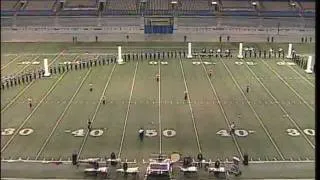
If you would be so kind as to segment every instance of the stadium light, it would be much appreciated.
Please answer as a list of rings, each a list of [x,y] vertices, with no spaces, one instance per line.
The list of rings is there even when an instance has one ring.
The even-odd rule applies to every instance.
[[[253,7],[254,6],[257,6],[257,2],[252,2]]]
[[[297,3],[293,2],[289,4],[291,5],[289,6],[295,7],[297,5],[295,4]]]
[[[179,2],[175,1],[171,1],[172,6],[173,5],[175,5]]]

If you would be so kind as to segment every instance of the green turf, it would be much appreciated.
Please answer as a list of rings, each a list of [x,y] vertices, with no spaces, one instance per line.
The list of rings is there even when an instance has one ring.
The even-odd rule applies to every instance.
[[[165,59],[169,65],[149,65],[148,60],[131,61],[123,65],[112,64],[83,69],[36,80],[29,84],[1,90],[1,124],[2,128],[31,128],[35,131],[28,136],[14,135],[1,137],[2,158],[9,158],[52,159],[68,159],[73,152],[80,152],[80,158],[109,156],[112,151],[129,160],[135,159],[140,162],[151,154],[160,152],[168,154],[174,152],[194,156],[201,151],[207,159],[229,159],[234,155],[241,155],[248,153],[253,160],[299,160],[314,159],[314,136],[300,134],[294,137],[288,135],[286,129],[314,129],[314,74],[306,74],[299,66],[280,66],[276,64],[280,59],[251,59],[239,60],[235,58],[200,58],[196,57],[192,60],[176,58]],[[99,58],[117,55],[113,44],[80,44],[76,45],[51,43],[25,45],[21,44],[9,43],[1,50],[6,53],[38,53],[39,55],[22,55],[14,62],[3,68],[4,72],[2,76],[18,72],[22,69],[32,71],[36,66],[16,65],[17,62],[29,60],[36,56],[41,62],[46,56],[52,66],[65,61],[86,60],[96,58],[95,53],[111,53],[107,55],[99,55]],[[222,137],[216,133],[221,130],[228,130],[228,125],[234,121],[238,130],[255,131],[244,137]],[[137,130],[141,128],[157,131],[158,136],[145,138],[144,142],[138,141]],[[100,137],[87,136],[87,119],[93,120],[93,128],[104,132]],[[163,46],[170,51],[170,45],[156,44],[130,44],[130,52],[135,51],[134,46],[140,46],[146,49]],[[294,44],[295,49],[302,54],[313,53],[311,45]],[[266,44],[247,45],[264,49],[282,47],[286,49],[286,44]],[[65,130],[73,131],[84,128],[84,137],[75,137]],[[257,63],[255,66],[235,65],[235,61],[253,61]],[[173,137],[164,137],[161,132],[168,129],[178,133]],[[191,61],[206,61],[216,63],[213,65],[193,65]],[[34,103],[33,111],[28,108],[27,98],[32,98]],[[227,47],[237,49],[237,43],[222,44],[222,48]],[[17,56],[4,56],[3,62],[7,64]],[[185,89],[189,92],[190,104],[183,99]],[[107,97],[107,105],[98,104],[102,95]],[[161,73],[161,80],[158,84],[154,78],[157,73]],[[200,44],[194,48],[211,47],[210,44]],[[89,92],[89,83],[93,83],[94,91]],[[209,78],[207,72],[213,69],[213,77]],[[173,44],[180,48],[184,49],[184,44]],[[114,49],[92,47],[92,46],[105,46]],[[220,44],[212,44],[215,50]],[[246,93],[247,84],[250,88],[250,92]],[[44,53],[52,53],[52,55],[40,55]],[[91,45],[91,50],[85,47]],[[137,48],[138,53],[142,49]],[[87,50],[90,54],[84,54]]]

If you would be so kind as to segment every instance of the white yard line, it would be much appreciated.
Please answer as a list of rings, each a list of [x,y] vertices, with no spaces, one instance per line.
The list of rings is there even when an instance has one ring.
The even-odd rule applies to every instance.
[[[104,88],[100,97],[100,99],[96,106],[95,111],[91,119],[91,123],[93,123],[95,119],[99,109],[101,105],[101,100],[102,102],[103,97],[105,94],[110,82],[112,76],[116,66],[116,64],[114,64],[114,65],[111,72],[110,73],[108,77],[108,79],[106,83]],[[87,139],[90,132],[88,131],[85,136],[83,140],[79,150],[78,153],[78,159],[79,159],[85,144]]]
[[[310,84],[310,86],[314,88],[316,86],[314,84],[310,82],[307,78],[302,75],[296,70],[292,67],[291,66],[287,66],[292,70],[304,80],[309,84]]]
[[[295,96],[298,96],[300,100],[302,100],[307,107],[314,112],[315,111],[314,107],[313,107],[308,103],[304,100],[304,98],[289,85],[278,73],[265,62],[263,61],[265,60],[261,60],[261,62],[263,62],[271,71],[275,73],[280,80],[293,92],[297,95]]]
[[[33,62],[41,56],[37,56],[31,60],[31,63],[28,64],[14,74],[19,74],[25,70],[25,69],[31,65],[32,65],[32,62]]]
[[[56,86],[62,79],[66,73],[65,71],[60,77],[51,87],[48,91],[40,101],[35,107],[35,108],[32,109],[32,111],[22,123],[21,123],[19,127],[10,138],[3,147],[2,146],[1,153],[2,153],[12,141],[14,138],[25,124],[31,117],[34,113],[39,107],[42,103],[53,90]]]
[[[158,62],[158,74],[160,75],[158,85],[158,102],[159,100],[158,109],[158,115],[159,127],[159,131],[157,132],[161,133],[162,131],[161,116],[161,64],[159,60]],[[162,134],[159,134],[159,154],[162,154]]]
[[[51,138],[56,129],[63,118],[65,114],[69,108],[74,99],[78,93],[80,89],[83,85],[84,82],[87,78],[90,73],[91,73],[92,69],[90,68],[82,80],[72,97],[69,101],[63,112],[62,112],[53,128],[43,144],[37,154],[35,159],[38,160],[38,159],[41,154],[43,150],[44,149]]]
[[[9,101],[11,102],[5,106],[1,111],[1,113],[2,113],[12,105],[25,91],[36,81],[33,81],[31,82],[23,89],[19,92],[20,93],[16,95],[18,96],[15,96],[13,100]],[[49,66],[55,62],[60,55],[63,55],[61,54],[65,51],[64,50],[60,52],[54,60],[50,63],[49,63],[48,67]]]
[[[185,89],[188,93],[188,101],[189,109],[190,111],[193,124],[194,130],[196,137],[198,149],[199,153],[202,153],[201,146],[200,144],[198,132],[196,126],[193,110],[191,105],[190,96],[187,85],[184,71],[181,60],[181,58],[179,58],[180,65],[183,78],[184,81]]]
[[[118,158],[120,158],[122,152],[122,148],[125,136],[126,127],[129,113],[130,109],[130,107],[133,91],[135,83],[135,79],[138,66],[139,61],[137,61],[135,69],[133,78],[132,83],[132,85],[129,98],[128,103],[125,119],[123,129],[123,131],[120,144],[118,155]]]
[[[258,79],[257,75],[253,72],[249,66],[244,62],[245,65],[249,71],[253,74],[256,79],[262,86],[266,91],[273,99],[275,102],[285,114],[296,128],[297,128],[305,139],[310,145],[313,149],[315,149],[315,145],[310,141],[302,130],[296,122],[292,118],[284,108],[279,102],[272,94],[268,88],[262,83],[260,79]]]
[[[1,67],[1,71],[2,70],[8,66],[12,63],[14,62],[22,56],[20,55],[19,55],[5,65]]]
[[[20,94],[17,94],[5,107],[1,110],[1,114],[2,113],[10,107],[23,93],[32,85],[34,81],[31,82],[23,89],[18,93]]]
[[[228,127],[229,130],[230,128],[230,123],[227,117],[223,107],[216,91],[215,88],[214,88],[209,76],[208,75],[207,69],[205,67],[201,58],[200,56],[200,60],[203,68],[206,74],[206,76],[208,80],[212,90],[217,100],[219,106],[224,117],[226,123]],[[242,160],[243,158],[243,153],[242,153],[239,145],[234,135],[235,134],[232,134],[232,138],[235,144],[239,154],[241,158]]]
[[[254,114],[256,118],[259,122],[261,126],[269,138],[269,139],[278,153],[282,160],[286,160],[285,159],[282,153],[279,148],[274,141],[269,132],[262,121],[260,117],[255,110],[241,88],[238,83],[235,79],[229,68],[228,68],[221,58],[219,58],[222,63],[224,66],[226,70],[227,70],[233,81],[241,93],[242,95],[245,99],[250,108]]]

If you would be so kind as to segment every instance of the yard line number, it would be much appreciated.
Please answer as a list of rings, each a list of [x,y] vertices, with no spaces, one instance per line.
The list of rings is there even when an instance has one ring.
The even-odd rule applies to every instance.
[[[236,129],[238,130],[235,130],[235,135],[239,137],[245,137],[249,135],[247,134],[249,134],[247,130],[240,129]],[[222,129],[217,132],[216,133],[216,134],[221,136],[224,137],[228,137],[232,136],[230,134],[230,132],[226,131],[228,130]]]
[[[14,128],[5,128],[7,129],[3,129],[1,132],[1,135],[4,136],[8,136],[13,135],[16,129]],[[24,128],[26,129],[21,129],[18,134],[22,136],[27,136],[34,132],[34,130],[30,128]]]
[[[176,136],[176,131],[172,129],[167,129],[162,131],[162,135],[166,137],[172,137]],[[154,129],[148,129],[145,131],[145,135],[148,137],[154,137],[158,135],[158,132]]]
[[[99,137],[103,135],[104,131],[100,129],[94,129],[90,131],[89,135],[93,137]],[[77,130],[76,130],[70,133],[75,137],[84,137],[86,133],[85,133],[84,129],[79,129]]]
[[[249,131],[241,129],[237,129],[236,131],[235,129],[235,135],[239,137],[245,137],[255,131]],[[16,130],[15,128],[6,128],[1,130],[1,136],[9,136],[14,134]],[[78,129],[71,132],[69,133],[75,137],[84,137],[86,133],[87,132],[83,129]],[[162,135],[169,138],[172,137],[176,136],[176,131],[172,129],[167,129],[162,131]],[[101,129],[94,129],[89,132],[89,136],[95,137],[99,137],[103,135],[104,131]],[[298,130],[293,128],[288,128],[290,129],[286,129],[286,133],[290,136],[295,137],[302,135],[301,134]],[[27,136],[33,133],[35,131],[31,128],[25,128],[21,130],[17,133],[21,136]],[[144,134],[148,137],[154,137],[158,135],[158,134],[157,130],[153,129],[147,129]],[[230,137],[230,135],[229,131],[225,129],[222,129],[218,131],[217,130],[216,134],[221,136],[222,137]],[[315,136],[315,130],[313,129],[308,128],[303,130],[303,134],[304,133],[309,136]]]
[[[300,136],[300,132],[296,129],[287,129],[286,131],[288,135],[293,137]],[[315,130],[313,129],[304,129],[303,132],[304,133],[309,136],[315,136]]]

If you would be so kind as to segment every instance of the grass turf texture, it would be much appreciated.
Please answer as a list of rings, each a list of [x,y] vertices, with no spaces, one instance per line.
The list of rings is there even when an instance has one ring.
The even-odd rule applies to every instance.
[[[147,159],[151,153],[166,153],[179,152],[183,155],[195,156],[200,150],[207,159],[230,159],[234,155],[248,154],[251,160],[299,160],[314,159],[314,136],[306,134],[303,130],[310,131],[314,130],[314,75],[305,73],[302,69],[296,66],[279,66],[275,63],[280,59],[247,59],[243,60],[257,62],[256,66],[235,65],[235,61],[242,61],[234,58],[195,58],[191,60],[177,58],[166,59],[169,65],[149,65],[147,60],[131,61],[123,65],[108,65],[73,71],[43,79],[34,81],[30,84],[18,86],[1,91],[1,125],[2,131],[7,128],[16,128],[14,135],[1,136],[1,147],[2,159],[17,158],[68,160],[73,152],[80,152],[80,158],[109,156],[112,151],[123,158],[134,159],[141,163],[142,159]],[[39,68],[34,65],[16,65],[22,61],[30,61],[36,58],[40,61],[45,57],[49,59],[49,63],[53,64],[87,57],[83,52],[96,53],[116,53],[115,43],[81,44],[76,45],[61,43],[2,43],[2,75],[12,74]],[[148,49],[164,49],[171,50],[170,44],[132,43],[123,46],[123,52],[139,51],[143,48]],[[224,129],[228,130],[228,124],[235,122],[237,129],[252,130],[246,137],[221,137],[217,132]],[[146,137],[143,143],[139,142],[137,132],[140,127],[156,130],[158,135],[154,137]],[[220,47],[237,49],[239,44],[211,44],[193,43],[193,47],[199,49],[203,47],[216,49]],[[293,46],[299,54],[313,54],[314,44],[294,44]],[[86,128],[88,119],[93,120],[93,128],[104,132],[99,138],[89,135]],[[288,44],[243,44],[261,49],[269,49],[270,47],[287,49]],[[73,130],[84,129],[84,137],[75,137],[65,130]],[[168,129],[173,129],[177,134],[173,137],[166,137],[159,134]],[[16,131],[27,128],[34,129],[30,135],[22,136]],[[191,61],[208,61],[216,63],[215,65],[193,65]],[[107,98],[107,105],[99,105],[99,101],[103,93]],[[183,101],[185,89],[189,92],[190,104]],[[34,108],[30,110],[27,103],[29,97],[33,98]],[[173,48],[186,49],[186,44],[173,44]],[[155,74],[161,72],[160,84],[155,81]],[[209,78],[206,72],[213,68],[213,77]],[[89,83],[93,84],[93,92],[89,92]],[[250,93],[245,92],[247,84],[250,86]],[[289,136],[287,129],[297,129],[288,132],[296,136]],[[63,55],[68,53],[78,53],[78,55]],[[40,55],[26,55],[26,53],[34,53]],[[54,53],[46,57],[43,53]]]

